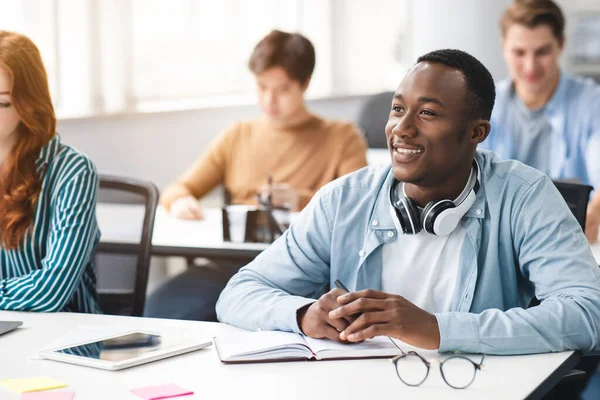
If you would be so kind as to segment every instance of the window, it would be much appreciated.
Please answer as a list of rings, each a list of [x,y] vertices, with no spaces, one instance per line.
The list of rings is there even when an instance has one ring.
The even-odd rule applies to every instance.
[[[5,30],[13,31],[25,34],[31,38],[37,45],[44,61],[49,78],[50,88],[53,97],[56,102],[57,95],[57,76],[56,53],[54,24],[52,23],[52,19],[54,11],[54,5],[53,1],[38,0],[26,0],[22,1],[14,0],[4,0],[2,3],[2,11],[0,14],[0,29]]]
[[[317,65],[307,94],[308,98],[389,90],[397,85],[401,64],[394,58],[395,48],[403,31],[403,16],[407,1],[377,0],[369,2],[356,0],[131,0],[5,0],[0,18],[0,28],[19,31],[31,37],[40,49],[49,75],[51,90],[59,117],[99,115],[110,113],[188,108],[211,104],[246,104],[254,102],[254,81],[247,67],[248,58],[255,44],[272,29],[302,32],[313,42],[317,53]],[[399,16],[389,23],[389,15]]]
[[[142,107],[173,101],[184,101],[217,96],[246,99],[253,95],[254,85],[251,73],[246,66],[251,52],[256,43],[272,29],[301,32],[312,40],[319,54],[310,94],[325,95],[329,90],[331,62],[325,55],[330,41],[328,23],[328,1],[230,0],[225,1],[189,0],[168,3],[161,0],[133,0],[133,93],[136,104]]]

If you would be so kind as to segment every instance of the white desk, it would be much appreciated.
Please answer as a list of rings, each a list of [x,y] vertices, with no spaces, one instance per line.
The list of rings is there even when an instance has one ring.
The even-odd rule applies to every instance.
[[[232,243],[223,241],[222,218],[221,209],[204,209],[205,221],[185,221],[171,218],[162,207],[158,207],[156,214],[153,236],[153,255],[166,256],[205,257],[215,258],[224,257],[251,260],[268,247],[267,243]],[[97,207],[97,214],[99,226],[102,234],[99,249],[114,252],[129,253],[136,250],[141,234],[141,225],[144,209],[142,205],[108,204],[101,203]]]
[[[478,372],[474,383],[465,390],[452,389],[444,383],[437,368],[433,367],[427,379],[420,387],[412,388],[404,385],[397,377],[391,363],[384,359],[341,361],[272,363],[237,365],[225,365],[220,362],[214,347],[121,371],[106,371],[40,359],[36,355],[41,348],[57,345],[56,340],[78,326],[117,327],[124,329],[142,329],[163,332],[175,332],[200,338],[211,338],[223,332],[237,329],[227,325],[214,323],[65,313],[56,314],[0,312],[0,320],[20,320],[24,322],[21,328],[0,337],[0,379],[48,375],[69,384],[68,390],[76,391],[75,400],[140,399],[129,393],[129,389],[166,383],[174,383],[194,391],[195,395],[181,399],[346,399],[477,399],[523,399],[532,395],[537,399],[575,365],[579,357],[573,352],[520,356],[487,356],[484,370]],[[20,396],[0,387],[0,398],[4,400],[18,400]],[[438,357],[436,353],[423,351],[424,357]]]

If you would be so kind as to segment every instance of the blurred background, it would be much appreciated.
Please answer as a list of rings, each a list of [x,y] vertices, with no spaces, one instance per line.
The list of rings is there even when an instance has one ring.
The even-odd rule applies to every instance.
[[[254,79],[246,64],[255,44],[272,29],[300,32],[309,38],[316,48],[316,68],[307,94],[309,110],[325,118],[348,120],[356,123],[362,106],[375,93],[395,90],[406,71],[420,55],[438,48],[457,48],[470,52],[487,66],[496,80],[506,78],[507,71],[502,54],[498,21],[510,0],[138,0],[0,0],[0,29],[16,31],[30,36],[40,49],[48,72],[53,99],[59,120],[58,130],[64,141],[89,155],[101,172],[153,181],[161,190],[186,169],[217,135],[236,121],[254,119],[259,115]],[[600,0],[558,0],[567,18],[567,42],[561,63],[564,70],[600,78]],[[148,290],[152,291],[163,280],[182,271],[188,262],[180,258],[153,258]],[[200,200],[204,207],[221,206],[224,194],[218,190]],[[387,160],[387,151],[380,150],[377,157]]]
[[[1,0],[0,28],[25,33],[40,47],[48,72],[59,121],[58,131],[67,142],[91,156],[99,170],[151,180],[161,189],[185,169],[217,134],[235,121],[254,118],[258,115],[253,78],[247,67],[247,60],[256,42],[273,28],[303,33],[315,44],[318,64],[308,93],[309,109],[324,117],[355,121],[361,105],[370,94],[395,89],[405,72],[419,55],[436,48],[451,47],[466,50],[484,62],[497,80],[507,74],[501,51],[498,21],[509,0],[218,0]],[[598,21],[600,0],[560,0],[559,4],[567,16],[567,46],[562,62],[565,69],[585,75],[600,76]],[[203,200],[208,202],[221,196],[213,196]]]

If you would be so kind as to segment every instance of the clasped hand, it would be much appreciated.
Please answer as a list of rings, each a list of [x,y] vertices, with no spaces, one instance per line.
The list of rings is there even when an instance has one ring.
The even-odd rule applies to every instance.
[[[299,324],[301,329],[307,336],[317,338],[327,338],[340,342],[358,342],[378,336],[389,336],[399,339],[408,344],[427,349],[438,349],[440,344],[440,335],[436,317],[408,301],[403,297],[372,290],[365,290],[349,293],[336,288],[320,297],[318,301],[299,311]]]

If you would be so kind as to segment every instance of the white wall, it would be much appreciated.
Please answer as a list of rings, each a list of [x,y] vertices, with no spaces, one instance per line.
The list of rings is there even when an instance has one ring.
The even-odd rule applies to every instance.
[[[64,120],[59,122],[58,129],[64,140],[90,155],[101,172],[110,172],[137,177],[153,181],[161,188],[184,170],[217,134],[235,121],[249,119],[257,116],[257,106],[232,106],[218,108],[147,114],[125,115],[111,117]],[[510,0],[409,0],[408,19],[398,14],[393,7],[378,9],[376,14],[381,16],[382,23],[396,26],[389,28],[362,26],[362,30],[396,35],[392,41],[396,43],[396,47],[376,45],[369,47],[368,40],[363,42],[355,55],[368,74],[368,59],[370,50],[393,52],[394,63],[399,70],[390,70],[380,78],[393,91],[405,72],[400,66],[413,64],[416,57],[436,48],[449,47],[464,49],[482,60],[496,79],[504,78],[506,71],[500,48],[499,17]],[[308,103],[312,111],[326,118],[336,118],[354,121],[365,95],[323,100],[315,100]],[[567,28],[572,28],[572,16],[583,10],[600,10],[600,0],[558,0],[567,15]],[[342,27],[345,32],[359,22],[358,16],[353,13]],[[352,62],[352,54],[338,50],[339,62],[346,64]],[[350,41],[359,40],[350,36],[341,36],[337,47],[341,48]],[[378,5],[391,4],[390,0],[380,1]],[[390,17],[384,20],[385,10],[390,11]],[[337,83],[341,85],[346,77],[341,76]],[[370,34],[369,41],[377,40]],[[370,16],[364,20],[374,21]],[[567,45],[574,45],[567,40]]]
[[[64,142],[74,146],[87,154],[92,158],[100,172],[108,172],[150,180],[162,189],[185,169],[203,150],[216,135],[235,121],[255,118],[258,112],[257,106],[237,106],[175,112],[128,115],[100,118],[75,119],[59,121],[58,130]],[[354,120],[364,98],[359,96],[332,99],[309,101],[309,109],[325,118]]]
[[[413,59],[432,50],[443,48],[457,48],[468,52],[480,60],[490,71],[496,80],[504,78],[507,73],[500,49],[501,45],[501,36],[498,26],[498,21],[506,7],[510,4],[511,0],[454,0],[450,1],[436,0],[419,0],[410,2],[410,53]]]

